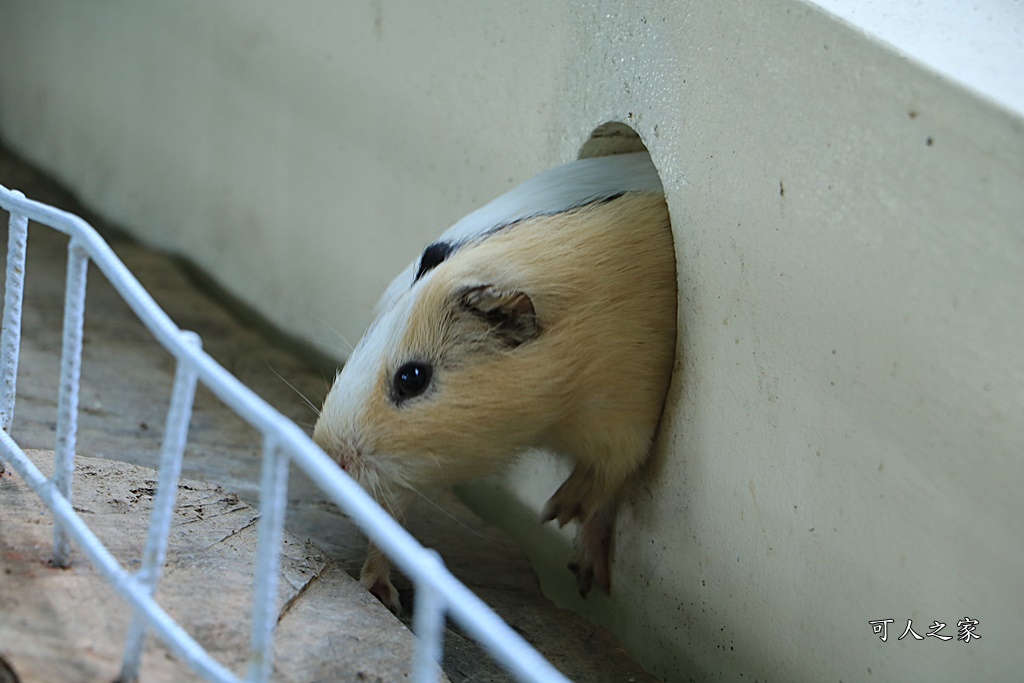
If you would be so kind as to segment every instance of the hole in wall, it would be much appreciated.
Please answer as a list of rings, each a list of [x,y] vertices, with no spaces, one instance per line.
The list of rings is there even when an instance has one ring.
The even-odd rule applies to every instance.
[[[627,484],[621,503],[620,512],[627,506],[630,512],[618,515],[616,538],[657,538],[666,521],[662,511],[675,508],[671,498],[652,506],[652,496],[660,496],[678,480],[677,462],[681,456],[674,439],[678,409],[681,404],[685,372],[682,359],[683,319],[679,313],[680,290],[678,274],[682,268],[676,244],[675,221],[669,214],[668,238],[660,247],[671,252],[671,261],[652,258],[651,266],[674,267],[671,279],[675,297],[674,305],[661,310],[672,310],[671,319],[661,321],[675,328],[676,340],[668,356],[660,355],[659,366],[667,369],[664,399],[651,452],[633,480]],[[556,593],[556,601],[582,611],[594,622],[608,627],[645,667],[666,669],[679,652],[671,650],[660,655],[641,655],[643,638],[658,637],[674,628],[671,611],[661,608],[653,592],[640,591],[629,597],[635,599],[628,605],[623,602],[584,606]],[[656,547],[652,539],[652,545],[623,543],[624,552],[613,552],[611,571],[614,577],[635,576],[647,571],[648,586],[671,586],[673,574],[681,569],[673,552],[665,547]],[[578,158],[583,159],[632,153],[650,154],[639,133],[626,123],[610,121],[595,128],[579,149]]]
[[[637,646],[636,642],[630,643],[625,634],[658,610],[641,607],[638,603],[625,608],[620,598],[604,599],[599,588],[593,588],[595,597],[586,602],[581,599],[575,577],[566,570],[566,561],[574,555],[567,537],[550,525],[538,529],[536,519],[537,513],[526,500],[510,493],[505,486],[494,483],[477,483],[459,488],[459,492],[482,517],[510,531],[529,558],[545,593],[557,605],[583,613],[591,621],[616,631],[624,646]],[[639,133],[627,124],[612,121],[596,127],[578,150],[578,158],[584,159],[634,153],[650,155]],[[570,472],[572,467],[561,469],[550,460],[542,459],[533,462],[506,484],[528,488],[539,506],[554,489],[551,485]],[[635,479],[628,484],[623,503],[638,509],[637,502],[649,499],[646,484],[657,479],[670,453],[671,440],[658,435],[655,449],[639,474],[642,479]],[[638,556],[652,557],[645,548],[641,554],[612,554],[612,596],[629,595],[624,584],[619,590],[614,587],[618,581],[626,582],[628,575],[637,575]],[[634,524],[625,528],[626,535],[649,537],[654,531],[649,525],[653,517],[649,506],[638,514],[625,514],[618,522]],[[668,383],[668,406],[673,407],[678,400],[677,380],[673,378],[678,348],[678,343],[666,354],[658,354],[662,362],[671,361],[666,379]],[[669,241],[659,243],[659,248],[671,253],[671,259],[661,260],[654,258],[661,267],[678,267],[670,216]],[[664,307],[674,313],[658,319],[678,328],[678,304]],[[678,301],[677,279],[673,270],[667,289],[674,292]],[[663,419],[660,432],[671,431],[672,424]],[[653,636],[660,627],[649,630]]]
[[[588,141],[583,144],[578,155],[580,159],[636,152],[647,152],[647,149],[639,135],[634,129],[624,123],[612,121],[599,126],[592,132]]]
[[[580,147],[578,158],[583,159],[631,153],[646,153],[649,157],[649,152],[638,132],[627,124],[617,121],[609,121],[597,127],[592,131],[588,140]],[[680,400],[680,389],[677,375],[679,371],[680,361],[680,348],[677,342],[671,377],[660,420],[654,450],[644,469],[644,476],[656,477],[664,464],[666,452],[664,433],[672,431],[672,424],[665,419],[671,411],[671,407]],[[670,216],[670,225],[672,250],[676,255],[677,291],[676,296],[678,301],[680,294],[678,290],[678,275],[679,269],[678,254],[675,250],[675,230]],[[682,334],[677,309],[676,318],[677,338]]]

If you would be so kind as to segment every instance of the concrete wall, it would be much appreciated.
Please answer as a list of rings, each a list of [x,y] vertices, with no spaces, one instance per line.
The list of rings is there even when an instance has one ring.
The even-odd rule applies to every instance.
[[[358,337],[382,288],[436,233],[470,210],[546,166],[576,157],[596,127],[617,120],[638,131],[663,176],[674,223],[680,290],[678,363],[657,453],[620,515],[613,597],[574,598],[561,564],[568,552],[563,537],[535,526],[532,515],[557,482],[545,455],[533,455],[503,480],[467,490],[471,500],[503,499],[500,510],[482,508],[529,542],[550,594],[611,626],[649,669],[668,680],[1009,680],[1017,675],[1017,635],[1024,624],[1024,496],[1024,134],[1018,92],[972,89],[971,73],[936,73],[861,30],[797,0],[605,3],[348,2],[253,3],[16,2],[0,0],[0,136],[67,182],[89,203],[157,245],[185,253],[277,323],[339,352]],[[952,641],[898,639],[909,619],[922,637],[936,619]],[[977,618],[982,640],[958,643],[956,621]],[[884,644],[867,622],[892,618]],[[1005,56],[976,48],[979,64]]]

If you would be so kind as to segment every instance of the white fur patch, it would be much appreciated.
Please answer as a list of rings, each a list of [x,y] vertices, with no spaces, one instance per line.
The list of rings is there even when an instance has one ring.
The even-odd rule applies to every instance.
[[[497,227],[533,216],[555,214],[623,192],[641,191],[662,194],[663,188],[656,169],[648,154],[642,152],[576,160],[550,169],[526,181],[455,223],[436,240],[457,243],[480,236]],[[413,282],[417,264],[415,260],[394,279],[378,302],[377,313],[386,310]]]

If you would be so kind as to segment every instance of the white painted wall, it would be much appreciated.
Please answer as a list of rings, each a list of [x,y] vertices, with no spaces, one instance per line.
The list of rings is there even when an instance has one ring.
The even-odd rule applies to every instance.
[[[668,680],[1012,680],[1019,670],[1017,635],[1024,624],[1024,456],[1024,126],[1019,81],[974,88],[971,74],[1018,68],[1021,44],[995,49],[952,46],[976,59],[955,74],[891,35],[871,34],[796,0],[606,3],[349,2],[87,3],[0,0],[0,136],[70,184],[86,201],[156,245],[187,253],[228,287],[280,324],[324,345],[357,338],[382,287],[433,235],[478,205],[543,168],[574,157],[597,125],[619,119],[638,130],[663,175],[674,223],[680,278],[679,361],[657,454],[621,514],[614,594],[578,604],[560,567],[567,548],[552,531],[538,532],[531,516],[556,483],[544,456],[530,457],[504,481],[467,491],[470,498],[519,498],[497,514],[514,532],[530,539],[549,593],[611,626],[649,669]],[[909,618],[922,637],[937,619],[954,640],[897,641]],[[978,618],[981,641],[956,642],[956,621]],[[885,644],[872,634],[869,619],[893,618]]]

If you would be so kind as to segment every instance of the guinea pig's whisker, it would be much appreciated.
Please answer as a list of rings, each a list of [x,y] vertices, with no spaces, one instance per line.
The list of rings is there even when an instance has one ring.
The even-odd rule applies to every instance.
[[[267,367],[283,382],[296,393],[311,410],[319,417],[320,415],[320,411],[315,404],[292,384],[273,368],[268,361]]]
[[[357,480],[374,498],[376,502],[386,508],[388,512],[394,516],[394,512],[391,506],[388,498],[385,494],[380,478],[376,471],[366,468],[360,469],[360,475]]]
[[[323,319],[318,316],[315,316],[317,320],[333,333],[348,347],[347,351],[343,349],[337,349],[349,354],[353,351],[354,347],[339,331],[330,325]],[[328,346],[325,343],[324,346]]]
[[[418,496],[436,509],[444,515],[473,535],[483,540],[491,540],[463,522],[436,502],[414,487],[406,485],[406,488]]]
[[[401,520],[400,516],[392,504],[389,496],[385,492],[383,487],[378,478],[373,482],[374,492],[374,497],[377,499],[378,503],[383,505],[391,516],[397,520]]]
[[[314,340],[307,340],[312,344],[317,346],[322,347],[327,350],[339,353],[343,355],[350,354],[352,350],[351,348],[346,349],[340,346],[330,344]]]

